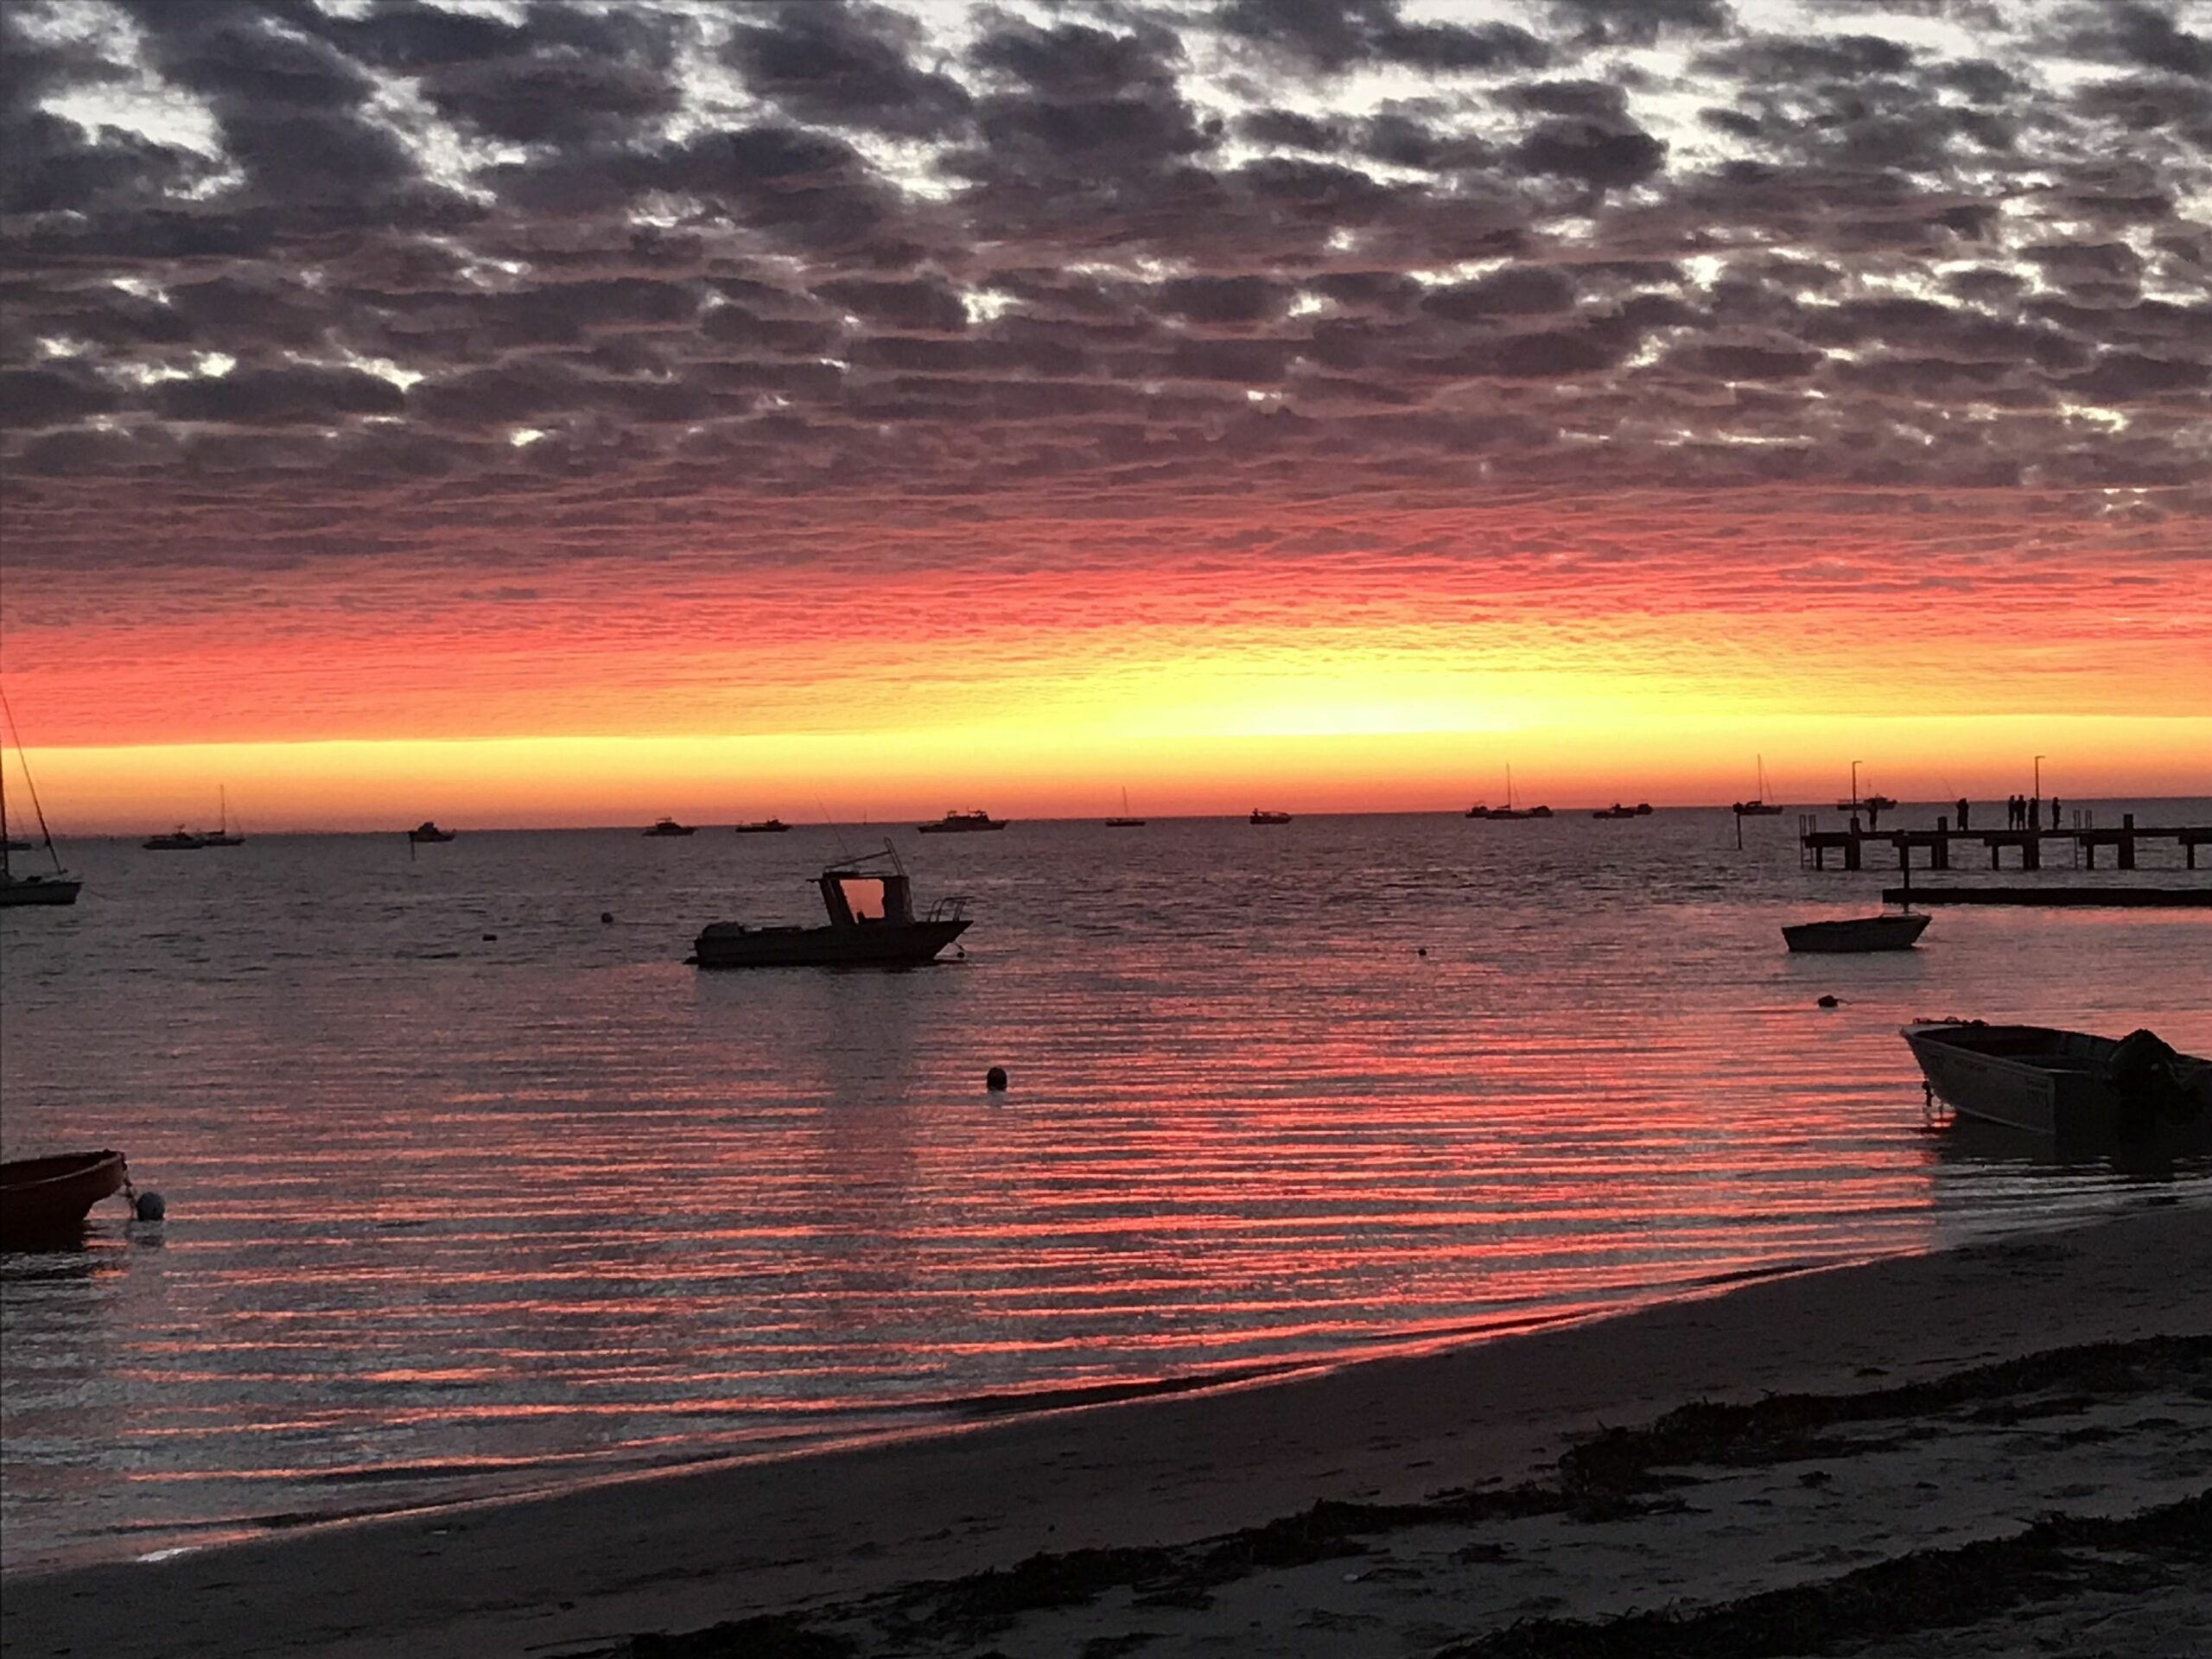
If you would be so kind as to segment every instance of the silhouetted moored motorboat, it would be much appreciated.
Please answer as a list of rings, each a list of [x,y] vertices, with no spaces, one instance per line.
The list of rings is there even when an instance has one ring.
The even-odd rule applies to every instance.
[[[1926,914],[1905,913],[1812,922],[1784,926],[1782,930],[1788,949],[1794,952],[1846,953],[1910,949],[1931,920]]]
[[[938,821],[917,826],[918,833],[929,834],[961,833],[1002,830],[1009,821],[992,819],[982,808],[965,810],[949,810]]]
[[[941,898],[922,918],[914,916],[910,879],[888,841],[881,851],[830,865],[816,880],[830,921],[823,926],[779,925],[757,926],[734,922],[711,923],[697,935],[689,962],[702,969],[810,966],[911,967],[929,963],[969,926],[963,897]]]
[[[1923,1072],[1929,1096],[1947,1103],[1957,1115],[2043,1135],[2087,1139],[2148,1132],[2162,1122],[2202,1125],[2212,1116],[2212,1061],[2177,1052],[2149,1030],[2137,1030],[2122,1039],[2037,1026],[1947,1020],[1918,1021],[1900,1030]]]

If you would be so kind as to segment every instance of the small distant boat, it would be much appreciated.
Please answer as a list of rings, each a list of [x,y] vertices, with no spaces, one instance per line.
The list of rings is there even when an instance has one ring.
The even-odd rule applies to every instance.
[[[1871,792],[1862,798],[1859,792],[1857,772],[1861,762],[1854,760],[1851,764],[1851,798],[1837,802],[1837,810],[1852,812],[1865,810],[1871,815],[1894,809],[1898,804],[1897,800],[1878,792]]]
[[[423,823],[405,832],[411,844],[449,842],[455,838],[456,831],[439,828],[434,821],[425,820]]]
[[[696,827],[684,825],[671,817],[664,817],[641,833],[649,837],[685,837],[696,834]]]
[[[830,920],[825,926],[755,926],[733,922],[711,923],[697,935],[689,962],[702,969],[814,966],[899,968],[926,964],[969,926],[963,897],[940,899],[922,918],[914,916],[910,879],[890,842],[882,851],[830,865],[816,880]]]
[[[734,827],[734,832],[741,834],[784,833],[792,827],[776,817],[772,817],[767,819],[738,823]]]
[[[1931,919],[1927,914],[1906,913],[1813,922],[1785,926],[1782,930],[1788,949],[1793,952],[1847,953],[1911,949]]]
[[[939,821],[918,826],[918,833],[931,834],[976,832],[1004,830],[1008,821],[994,819],[982,808],[966,810],[948,810]]]
[[[1648,804],[1639,807],[1630,807],[1617,802],[1609,808],[1592,810],[1592,816],[1594,819],[1607,820],[1633,819],[1640,816],[1649,815],[1650,810]]]
[[[205,847],[232,847],[243,844],[244,837],[242,832],[233,830],[229,824],[227,817],[226,791],[219,787],[219,828],[213,831],[203,830],[197,832],[201,845]]]
[[[83,884],[63,868],[31,780],[28,762],[17,741],[17,757],[32,800],[45,849],[54,868],[49,872],[16,870],[10,856],[14,852],[32,850],[32,844],[8,834],[4,765],[0,763],[0,907],[70,906],[75,903]],[[12,712],[0,704],[7,734],[13,734]]]
[[[119,1152],[104,1149],[0,1163],[0,1249],[18,1249],[73,1243],[81,1232],[86,1215],[94,1204],[129,1186],[126,1161]]]
[[[1470,809],[1467,817],[1502,820],[1548,819],[1554,815],[1548,804],[1522,809],[1515,806],[1510,765],[1506,767],[1506,805],[1499,808],[1479,806]]]
[[[1275,825],[1285,824],[1292,821],[1292,815],[1287,812],[1255,808],[1249,814],[1249,823],[1253,825]]]
[[[2161,1121],[2201,1123],[2212,1110],[2212,1062],[2177,1052],[2151,1032],[2139,1029],[2120,1039],[2057,1028],[1949,1020],[1908,1024],[1900,1032],[1923,1071],[1929,1095],[1948,1103],[1958,1116],[2053,1137],[2092,1137],[2145,1132]]]
[[[1108,817],[1103,822],[1106,827],[1125,828],[1144,827],[1147,822],[1145,818],[1128,815],[1129,811],[1128,792],[1125,787],[1122,791],[1123,816]]]
[[[1756,758],[1758,794],[1750,799],[1735,803],[1732,810],[1739,817],[1752,816],[1780,816],[1784,810],[1782,805],[1768,803],[1768,786],[1764,772],[1763,754]]]
[[[180,824],[174,831],[149,836],[142,844],[146,850],[198,850],[208,844],[200,834],[187,830]]]

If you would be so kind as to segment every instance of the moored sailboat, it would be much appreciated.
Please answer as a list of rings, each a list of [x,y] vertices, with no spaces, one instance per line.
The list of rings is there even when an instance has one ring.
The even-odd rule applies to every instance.
[[[226,791],[219,786],[219,828],[214,830],[203,830],[197,832],[200,844],[205,847],[232,847],[242,844],[245,838],[241,830],[232,830],[227,817]]]
[[[1768,802],[1768,785],[1764,773],[1763,754],[1757,758],[1758,794],[1750,799],[1734,803],[1732,810],[1738,817],[1758,816],[1779,816],[1783,810],[1783,805]]]
[[[54,865],[52,871],[17,871],[10,859],[11,852],[29,849],[29,843],[16,842],[7,831],[4,754],[0,753],[0,907],[70,906],[75,903],[83,882],[63,868],[42,811],[20,739],[3,696],[0,696],[0,716],[4,716],[7,736],[12,737],[45,851]]]

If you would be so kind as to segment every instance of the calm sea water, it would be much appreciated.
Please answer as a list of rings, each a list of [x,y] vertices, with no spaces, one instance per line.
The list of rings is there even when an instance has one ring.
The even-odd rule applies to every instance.
[[[985,1399],[1311,1361],[1623,1306],[1782,1265],[1914,1249],[2166,1199],[2212,1207],[2212,1160],[2200,1155],[2060,1162],[2034,1144],[1929,1135],[1899,1023],[1922,1014],[2024,1019],[2116,1033],[2148,1024],[2184,1050],[2212,1054],[2212,924],[2202,913],[1945,909],[1915,953],[1825,959],[1786,954],[1780,924],[1869,910],[1885,876],[1801,871],[1791,817],[1751,821],[1740,852],[1726,812],[1668,811],[1637,821],[1472,822],[1453,816],[1157,821],[1140,830],[1027,822],[995,836],[899,839],[923,899],[965,892],[976,918],[962,960],[914,972],[699,974],[681,959],[707,919],[811,920],[810,874],[878,831],[474,833],[410,858],[402,836],[254,837],[241,848],[164,855],[113,842],[68,849],[88,888],[74,910],[0,917],[0,1090],[7,1154],[112,1145],[170,1206],[159,1229],[104,1204],[80,1252],[4,1255],[4,1565],[130,1554],[270,1527],[943,1420]],[[2212,801],[2095,804],[2100,822],[2212,822]]]

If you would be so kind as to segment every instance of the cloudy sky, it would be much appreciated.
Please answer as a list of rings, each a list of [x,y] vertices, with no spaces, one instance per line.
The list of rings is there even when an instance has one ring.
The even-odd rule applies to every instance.
[[[1786,795],[1833,796],[1856,757],[1893,793],[2024,788],[2032,752],[2074,792],[2212,785],[2212,12],[2205,0],[1218,0],[771,4],[384,0],[7,0],[0,16],[0,620],[7,689],[48,788],[91,823],[204,813],[219,780],[277,822],[359,822],[424,802],[499,821],[595,821],[649,804],[715,810],[1112,810],[1131,784],[1158,810],[1434,802],[1497,794],[1503,764],[1554,796],[1722,800],[1749,792],[1754,750]]]

